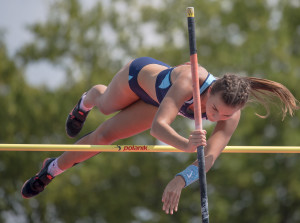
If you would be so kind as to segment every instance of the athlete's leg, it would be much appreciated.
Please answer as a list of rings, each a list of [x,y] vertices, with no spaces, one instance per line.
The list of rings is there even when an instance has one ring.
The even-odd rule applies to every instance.
[[[110,144],[119,139],[132,136],[150,128],[157,109],[157,107],[147,104],[140,100],[120,111],[120,112],[113,117],[109,119],[102,124],[93,132],[80,139],[76,144]],[[40,172],[26,181],[23,186],[21,191],[23,198],[30,198],[37,195],[44,190],[46,186],[50,183],[55,176],[65,170],[73,166],[74,164],[79,163],[97,154],[97,152],[65,152],[57,159],[46,159]]]
[[[120,110],[130,105],[139,99],[137,95],[130,89],[128,81],[129,75],[129,69],[131,62],[130,62],[119,71],[114,77],[108,86],[102,85],[97,85],[93,87],[88,91],[83,103],[87,107],[91,107],[96,106],[102,113],[107,115]]]
[[[82,96],[77,104],[68,115],[66,123],[66,132],[68,136],[72,138],[77,136],[80,132],[83,126],[89,112],[89,109],[95,106],[104,114],[107,115],[120,110],[130,105],[140,98],[130,89],[128,81],[129,77],[129,69],[131,62],[125,66],[116,74],[111,82],[107,87],[104,85],[97,85],[91,88],[87,93]]]
[[[97,144],[102,145],[107,145],[111,144],[117,140],[130,137],[150,128],[154,117],[157,110],[157,107],[147,104],[140,100],[135,103],[129,106],[122,110],[114,116],[103,123],[93,132],[80,139],[76,144],[82,144],[93,145]],[[60,169],[64,170],[69,168],[73,166],[74,164],[79,163],[97,154],[97,152],[64,152],[58,159],[58,165]]]

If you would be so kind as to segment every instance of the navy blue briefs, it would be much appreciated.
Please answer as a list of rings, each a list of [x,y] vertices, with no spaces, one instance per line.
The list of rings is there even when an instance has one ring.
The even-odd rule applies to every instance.
[[[154,100],[142,89],[138,83],[138,75],[142,68],[150,64],[156,64],[164,66],[166,66],[168,69],[170,66],[162,62],[152,58],[148,57],[140,57],[142,58],[138,58],[133,61],[132,62],[129,68],[129,85],[131,89],[140,99],[146,103],[153,105],[158,107],[160,105]]]

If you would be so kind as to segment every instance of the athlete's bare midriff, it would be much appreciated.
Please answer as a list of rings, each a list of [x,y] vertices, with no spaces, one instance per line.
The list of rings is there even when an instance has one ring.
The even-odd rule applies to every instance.
[[[155,84],[157,76],[160,72],[166,69],[168,69],[168,67],[156,64],[150,64],[146,66],[139,72],[138,78],[138,82],[141,88],[152,98],[156,101],[157,101],[157,99],[155,89]]]

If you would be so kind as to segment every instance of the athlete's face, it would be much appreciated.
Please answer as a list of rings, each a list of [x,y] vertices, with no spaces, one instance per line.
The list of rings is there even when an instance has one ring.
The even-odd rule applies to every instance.
[[[208,96],[206,104],[206,114],[209,121],[215,122],[223,120],[226,120],[232,117],[235,113],[241,109],[241,107],[240,106],[234,107],[229,106],[224,103],[221,97],[221,94],[219,93],[213,95],[210,93],[210,89],[209,88]]]

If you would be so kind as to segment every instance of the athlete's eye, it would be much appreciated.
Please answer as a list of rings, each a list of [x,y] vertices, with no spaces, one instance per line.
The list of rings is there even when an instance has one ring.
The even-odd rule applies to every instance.
[[[215,106],[214,104],[213,106],[213,110],[217,112],[218,112],[218,110]]]

